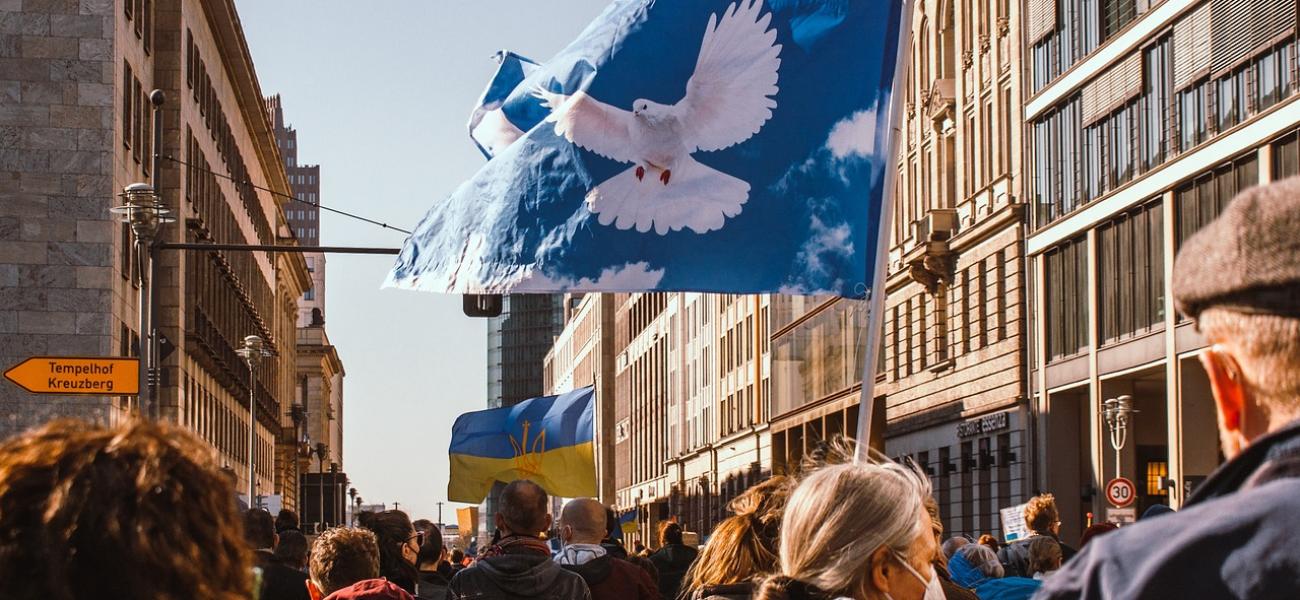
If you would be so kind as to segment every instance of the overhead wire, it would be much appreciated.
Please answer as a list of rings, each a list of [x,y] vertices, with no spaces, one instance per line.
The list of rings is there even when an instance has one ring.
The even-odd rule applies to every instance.
[[[229,180],[237,184],[246,185],[254,189],[264,191],[276,196],[284,198],[319,209],[409,235],[411,231],[392,226],[386,223],[361,216],[356,214],[322,205],[318,202],[310,202],[299,198],[292,194],[287,194],[265,187],[256,185],[249,180],[239,180],[229,175],[212,170],[208,168],[185,161],[168,154],[162,154],[162,158],[178,164]]]

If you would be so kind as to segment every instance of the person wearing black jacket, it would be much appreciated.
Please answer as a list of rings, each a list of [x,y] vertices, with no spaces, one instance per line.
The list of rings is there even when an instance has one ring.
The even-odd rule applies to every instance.
[[[306,584],[307,574],[277,561],[273,553],[278,540],[274,525],[274,520],[266,509],[247,509],[244,516],[244,530],[246,540],[253,551],[255,563],[262,571],[261,586],[259,598],[266,600],[310,600]]]
[[[1209,346],[1200,356],[1217,409],[1221,447],[1228,460],[1205,480],[1176,513],[1143,520],[1092,540],[1083,551],[1046,582],[1036,599],[1224,598],[1300,598],[1300,554],[1294,550],[1300,532],[1300,418],[1300,243],[1300,177],[1269,185],[1256,187],[1238,195],[1218,218],[1185,242],[1175,262],[1172,290],[1178,310],[1194,321]]]
[[[429,524],[424,527],[425,534],[423,542],[419,550],[417,560],[418,576],[416,582],[416,597],[422,600],[443,600],[449,583],[450,567],[445,561],[446,553],[441,531],[435,524]]]
[[[547,513],[548,495],[540,486],[528,480],[518,480],[508,484],[499,497],[495,523],[501,538],[489,547],[480,549],[476,564],[458,572],[450,581],[446,596],[447,600],[464,600],[484,598],[501,599],[591,600],[588,586],[578,574],[566,570],[552,560],[549,547],[537,534],[550,529],[552,517]]]
[[[658,587],[662,600],[676,600],[685,576],[698,554],[698,549],[683,544],[683,529],[678,523],[670,522],[661,525],[659,537],[661,548],[649,557],[659,572]]]

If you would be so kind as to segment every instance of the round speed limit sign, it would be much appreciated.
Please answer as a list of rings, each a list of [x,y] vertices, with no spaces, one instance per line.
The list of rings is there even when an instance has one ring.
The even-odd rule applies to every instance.
[[[1119,477],[1109,481],[1106,486],[1106,495],[1107,499],[1110,503],[1118,508],[1123,508],[1128,506],[1136,500],[1136,488],[1133,482],[1124,477]]]

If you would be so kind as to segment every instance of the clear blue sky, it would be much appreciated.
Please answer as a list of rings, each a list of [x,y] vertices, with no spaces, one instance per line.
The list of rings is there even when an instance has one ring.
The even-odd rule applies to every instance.
[[[503,47],[541,61],[558,51],[601,11],[607,0],[414,0],[361,3],[338,0],[236,0],[264,94],[282,93],[287,121],[298,130],[300,162],[321,164],[322,203],[410,230],[433,203],[445,197],[484,162],[464,131],[469,111],[495,68],[490,56]],[[436,502],[446,498],[450,425],[460,413],[486,407],[486,323],[462,316],[460,297],[380,289],[392,257],[330,255],[327,262],[326,327],[345,364],[344,467],[366,502],[397,502],[415,518],[437,519]],[[397,247],[404,235],[323,212],[322,244]],[[454,512],[444,508],[444,521],[454,522]]]

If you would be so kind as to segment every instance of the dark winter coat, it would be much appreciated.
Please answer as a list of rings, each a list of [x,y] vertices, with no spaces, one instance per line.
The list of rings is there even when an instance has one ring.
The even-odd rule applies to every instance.
[[[651,561],[659,571],[658,589],[663,600],[676,600],[685,574],[699,553],[695,548],[681,544],[668,544],[650,556]]]
[[[506,600],[590,600],[591,596],[587,586],[580,576],[564,569],[548,556],[534,553],[507,554],[481,559],[472,566],[460,571],[451,579],[447,592],[447,600],[497,599]]]
[[[1007,544],[998,551],[997,556],[1004,568],[1006,577],[1031,577],[1028,567],[1029,551],[1030,542],[1040,536],[1036,534],[1024,539]],[[1063,561],[1067,561],[1077,554],[1076,550],[1052,536],[1058,543],[1061,549]]]
[[[305,584],[309,575],[300,571],[276,562],[272,553],[264,550],[259,550],[254,552],[256,564],[262,571],[262,583],[259,598],[263,600],[311,600]]]
[[[1300,552],[1296,552],[1296,540],[1300,538],[1300,427],[1298,420],[1276,432],[1263,436],[1237,457],[1217,469],[1177,513],[1137,523],[1093,539],[1080,554],[1044,583],[1037,599],[1230,598],[1300,598]]]
[[[446,597],[446,592],[449,582],[446,576],[440,571],[421,571],[416,582],[416,597],[422,600],[442,600]]]
[[[645,570],[625,560],[604,555],[579,565],[564,565],[563,569],[579,574],[590,589],[592,600],[657,600],[659,596],[657,587]]]

